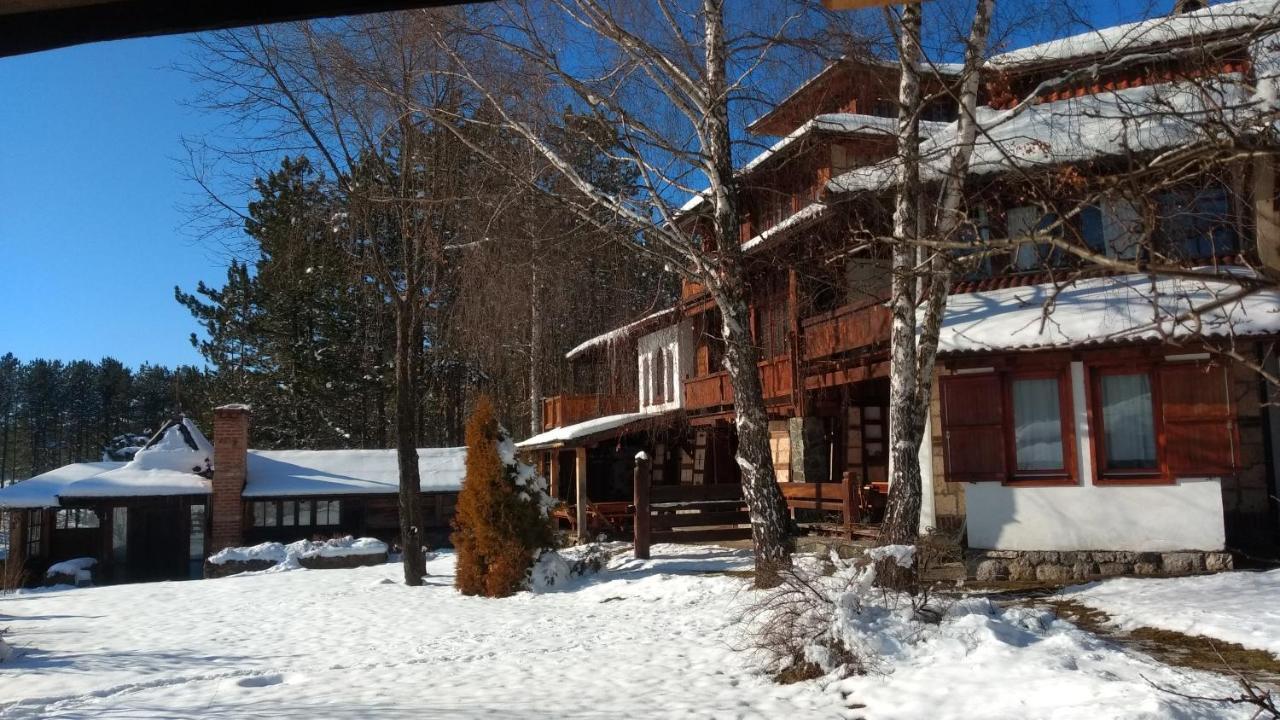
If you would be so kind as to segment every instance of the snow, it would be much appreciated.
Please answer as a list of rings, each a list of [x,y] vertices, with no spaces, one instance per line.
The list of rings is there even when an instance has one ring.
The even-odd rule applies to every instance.
[[[674,315],[677,308],[672,307],[655,312],[637,320],[594,337],[583,342],[566,353],[565,358],[571,360],[592,349],[614,343],[635,335],[644,329],[655,325],[658,321]]]
[[[1142,274],[1076,280],[1059,290],[1051,283],[951,295],[948,300],[939,342],[940,353],[1081,345],[1126,340],[1146,340],[1167,337],[1266,335],[1280,332],[1280,291],[1262,290],[1200,314],[1200,319],[1175,320],[1192,308],[1201,308],[1239,292],[1239,286],[1225,280],[1158,279],[1154,282]],[[1044,318],[1046,303],[1052,300],[1052,312]],[[1158,316],[1151,302],[1158,298]]]
[[[123,466],[66,485],[56,494],[61,498],[83,498],[187,495],[203,495],[210,493],[211,485],[206,476],[212,476],[213,446],[191,420],[184,417],[170,422]]]
[[[59,505],[58,494],[70,484],[124,466],[125,462],[93,462],[70,464],[0,489],[0,508],[30,508],[55,507]]]
[[[652,413],[635,412],[606,416],[589,420],[576,424],[550,430],[531,437],[516,444],[517,449],[535,449],[562,444],[612,430],[616,430],[641,420],[651,419],[656,416]]]
[[[248,452],[244,497],[375,494],[398,493],[399,475],[397,452],[393,449],[370,450],[252,450]],[[417,449],[422,491],[427,492],[459,491],[465,474],[466,447],[451,448],[421,448]]]
[[[52,565],[46,570],[46,577],[57,575],[64,575],[77,576],[80,572],[89,570],[97,564],[97,560],[90,557],[82,557],[59,562]]]
[[[220,565],[232,562],[267,561],[293,569],[298,569],[297,560],[318,557],[327,558],[385,554],[389,550],[385,542],[372,538],[354,538],[347,536],[321,541],[300,540],[287,544],[268,542],[253,546],[224,548],[207,559],[210,564]]]
[[[1243,128],[1266,116],[1257,113],[1248,89],[1238,74],[1226,74],[1212,81],[1178,81],[1105,92],[1008,110],[979,107],[976,114],[980,129],[973,148],[970,172],[976,175],[999,173],[1016,168],[1033,169],[1109,156],[1155,151],[1182,146],[1202,139],[1206,128],[1219,122]],[[832,192],[878,191],[891,187],[896,175],[894,158],[880,163],[856,168],[833,178],[826,187]],[[927,181],[941,178],[957,141],[957,125],[953,123],[949,130],[922,140],[922,178]]]
[[[868,676],[777,685],[759,670],[739,624],[746,607],[756,596],[742,579],[724,573],[751,567],[748,551],[658,544],[650,562],[619,554],[599,573],[573,579],[557,593],[526,593],[500,600],[462,596],[453,589],[454,556],[447,552],[428,562],[425,587],[405,587],[399,565],[236,576],[224,579],[31,592],[0,598],[0,609],[19,655],[0,666],[0,717],[301,717],[348,718],[382,717],[709,718],[834,718],[903,719],[1044,718],[1075,720],[1248,717],[1240,708],[1203,705],[1161,694],[1144,679],[1207,695],[1231,692],[1230,680],[1201,673],[1178,673],[1032,609],[1000,609],[979,598],[956,603],[937,626],[914,622],[904,610],[868,603],[843,629],[879,642],[883,664]]]
[[[1185,43],[1189,40],[1232,32],[1243,33],[1275,25],[1280,6],[1280,0],[1240,0],[1215,5],[1192,12],[1166,15],[1146,20],[1103,28],[1022,48],[990,58],[987,64],[989,69],[1005,70],[1024,65],[1122,52],[1129,52],[1171,42]]]
[[[776,224],[761,232],[742,244],[742,252],[751,252],[757,250],[765,244],[768,240],[781,234],[824,216],[828,209],[827,204],[816,202],[808,205]]]
[[[781,139],[737,170],[736,176],[745,176],[798,141],[818,132],[846,135],[869,135],[885,138],[896,138],[898,121],[898,117],[886,117],[852,113],[829,113],[818,115],[807,121],[794,131]],[[920,121],[921,132],[926,136],[944,131],[951,124],[944,122]]]
[[[1121,629],[1131,630],[1141,626],[1209,637],[1280,655],[1280,569],[1264,572],[1237,571],[1204,576],[1158,579],[1121,578],[1070,588],[1063,592],[1066,598],[1105,612]]]

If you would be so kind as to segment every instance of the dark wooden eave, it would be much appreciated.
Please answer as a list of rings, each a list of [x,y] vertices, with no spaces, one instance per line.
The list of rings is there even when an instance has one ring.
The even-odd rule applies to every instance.
[[[16,55],[99,41],[183,33],[327,17],[463,4],[473,0],[0,0],[0,57]]]

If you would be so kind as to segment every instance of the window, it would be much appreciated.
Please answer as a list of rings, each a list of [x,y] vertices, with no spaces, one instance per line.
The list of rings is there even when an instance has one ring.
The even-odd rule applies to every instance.
[[[666,352],[665,349],[659,349],[653,356],[653,367],[654,367],[652,380],[653,388],[653,404],[658,405],[666,402],[666,393],[667,377],[665,357]]]
[[[114,507],[112,511],[112,557],[114,562],[121,563],[127,561],[127,544],[128,512],[127,507]]]
[[[300,526],[312,525],[312,505],[311,501],[302,500],[297,502],[297,524]]]
[[[1043,242],[1037,242],[1038,239],[1062,234],[1060,227],[1056,226],[1057,218],[1054,214],[1045,214],[1041,208],[1034,206],[1023,206],[1010,209],[1007,214],[1007,229],[1009,238],[1018,242],[1014,255],[1014,265],[1017,270],[1032,270],[1059,264],[1063,258],[1063,254],[1055,249],[1053,245]]]
[[[1103,376],[1100,381],[1100,397],[1104,435],[1106,465],[1108,469],[1131,469],[1153,468],[1156,464],[1155,435],[1151,380],[1149,375],[1142,374],[1111,375]]]
[[[1119,475],[1148,474],[1158,471],[1154,393],[1151,374],[1147,372],[1136,372],[1100,372],[1096,382],[1099,427],[1095,435],[1099,444],[1098,453],[1103,474]]]
[[[279,508],[278,503],[271,501],[255,501],[253,504],[253,523],[255,527],[275,527],[277,524],[277,517]]]
[[[101,527],[97,513],[91,509],[75,508],[73,509],[62,509],[57,511],[55,525],[56,529],[95,529]]]
[[[323,526],[328,525],[336,525],[340,524],[340,502],[335,500],[329,501],[315,501],[315,524]]]
[[[28,558],[43,556],[44,525],[43,521],[44,512],[40,510],[32,510],[28,512],[27,523],[26,554]]]
[[[283,501],[282,506],[281,525],[286,526],[291,526],[295,525],[296,511],[296,505],[295,501]]]
[[[1158,235],[1162,250],[1174,259],[1190,260],[1207,259],[1236,252],[1238,241],[1235,222],[1232,216],[1230,198],[1225,188],[1218,187],[1167,193],[1158,197],[1159,231]]]
[[[203,560],[204,555],[205,537],[206,508],[204,504],[192,504],[190,508],[189,547],[189,560]]]
[[[1055,377],[1013,378],[1010,383],[1015,473],[1033,473],[1065,470],[1062,414],[1061,409],[1059,379]]]
[[[1075,442],[1068,365],[1033,371],[963,373],[945,377],[940,382],[946,473],[950,481],[1043,484],[1076,484]]]
[[[1086,207],[1081,214],[1081,231],[1086,244],[1096,252],[1104,252],[1107,257],[1129,260],[1138,259],[1144,233],[1141,214],[1134,204],[1126,200],[1104,200],[1100,205]]]

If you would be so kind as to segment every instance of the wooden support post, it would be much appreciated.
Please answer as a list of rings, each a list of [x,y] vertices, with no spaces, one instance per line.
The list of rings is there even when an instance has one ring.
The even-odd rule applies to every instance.
[[[651,524],[650,495],[651,472],[650,467],[650,461],[648,455],[642,451],[635,456],[635,464],[633,490],[634,512],[633,524],[634,546],[634,558],[639,559],[650,559]]]
[[[802,334],[800,326],[800,299],[798,273],[793,267],[788,274],[788,319],[791,366],[792,405],[795,417],[804,417],[807,413],[807,404],[805,394],[805,376],[803,364]]]
[[[846,471],[841,474],[842,482],[842,511],[844,522],[844,526],[846,530],[850,530],[854,522],[855,511],[855,489],[852,480],[852,473]]]
[[[577,533],[577,542],[581,544],[590,541],[590,531],[588,525],[588,504],[589,500],[587,489],[587,448],[579,446],[576,450],[575,485],[575,502]]]

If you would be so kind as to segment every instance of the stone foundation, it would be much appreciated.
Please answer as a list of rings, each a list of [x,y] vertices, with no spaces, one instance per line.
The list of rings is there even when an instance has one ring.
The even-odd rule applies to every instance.
[[[1065,583],[1125,575],[1148,576],[1172,576],[1225,571],[1233,569],[1233,557],[1226,552],[1187,551],[1171,552],[1087,551],[1028,551],[972,550],[966,554],[966,567],[968,578],[982,582],[1003,581],[1035,581],[1047,583]]]

